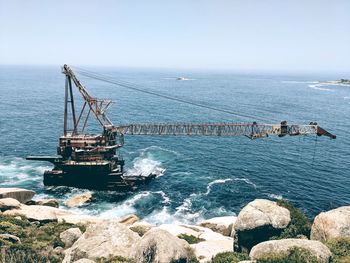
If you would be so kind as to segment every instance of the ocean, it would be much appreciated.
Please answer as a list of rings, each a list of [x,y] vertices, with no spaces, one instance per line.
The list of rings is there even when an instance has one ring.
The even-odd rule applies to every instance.
[[[92,202],[81,207],[71,209],[77,212],[109,218],[135,213],[143,220],[155,224],[179,222],[184,223],[195,223],[210,217],[238,214],[241,208],[256,198],[287,199],[300,208],[311,218],[322,211],[350,204],[350,143],[347,136],[350,112],[350,86],[328,85],[317,85],[318,80],[333,80],[347,77],[339,74],[303,73],[209,72],[197,71],[128,69],[112,68],[88,68],[117,79],[134,83],[152,91],[202,104],[256,117],[270,123],[278,123],[286,119],[289,123],[307,124],[313,120],[337,136],[336,140],[317,136],[274,137],[252,140],[242,137],[125,136],[125,145],[120,152],[126,162],[127,173],[134,174],[156,172],[160,175],[149,184],[132,193],[124,194],[107,191],[92,191],[94,198]],[[67,187],[43,187],[42,178],[43,171],[52,168],[49,163],[24,160],[27,155],[55,154],[58,138],[63,132],[64,77],[59,66],[0,66],[0,187],[21,187],[34,190],[37,194],[35,198],[57,198],[62,208],[66,199],[85,190]],[[152,96],[84,77],[79,78],[93,96],[112,99],[114,103],[107,114],[115,125],[128,123],[163,122],[250,122],[256,120],[231,115]],[[91,120],[88,131],[93,133],[102,131],[96,122]],[[188,80],[177,81],[178,76],[185,76]],[[76,102],[81,105],[81,98]]]

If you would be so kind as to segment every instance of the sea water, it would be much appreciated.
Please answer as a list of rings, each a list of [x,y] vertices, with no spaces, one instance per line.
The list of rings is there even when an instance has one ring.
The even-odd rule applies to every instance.
[[[242,137],[125,136],[125,145],[120,152],[126,162],[127,174],[136,174],[154,172],[159,175],[154,181],[133,193],[123,194],[107,191],[93,191],[94,198],[92,202],[73,211],[109,218],[134,213],[146,221],[153,223],[183,222],[192,223],[211,217],[237,214],[243,206],[256,198],[279,199],[288,199],[311,217],[322,211],[350,203],[350,145],[349,141],[350,87],[334,85],[330,86],[317,84],[317,80],[332,80],[346,77],[339,74],[299,74],[232,72],[210,72],[188,71],[96,68],[92,70],[120,80],[131,82],[158,93],[188,100],[197,103],[257,117],[258,122],[277,123],[286,119],[289,123],[307,124],[311,121],[316,121],[324,128],[338,136],[336,140],[317,136],[274,137],[252,140]],[[32,189],[37,193],[36,198],[57,198],[64,208],[64,200],[86,190],[68,187],[43,187],[42,178],[43,171],[53,168],[49,163],[26,161],[26,155],[55,154],[58,138],[63,133],[64,76],[60,72],[60,66],[0,66],[0,187],[20,187]],[[80,76],[81,81],[94,96],[111,99],[115,102],[107,114],[115,125],[131,123],[160,122],[192,122],[196,123],[231,122],[250,122],[256,120],[213,111],[141,93]],[[90,119],[88,132],[97,133],[102,131],[95,121]],[[75,90],[76,104],[81,106],[82,102],[79,94]],[[177,76],[185,76],[187,80],[177,80]]]

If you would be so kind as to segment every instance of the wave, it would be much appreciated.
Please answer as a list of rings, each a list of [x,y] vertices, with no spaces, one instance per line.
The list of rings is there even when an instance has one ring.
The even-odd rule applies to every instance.
[[[14,157],[2,158],[0,161],[0,184],[5,185],[11,186],[18,185],[25,183],[33,183],[37,184],[40,181],[42,181],[42,175],[45,170],[51,169],[51,166],[44,166],[39,163],[34,163],[26,160],[22,158]]]
[[[283,199],[283,196],[282,195],[274,194],[268,194],[268,197],[272,199],[281,200]]]
[[[144,176],[148,176],[152,174],[155,174],[156,176],[160,176],[164,175],[165,170],[162,166],[161,162],[153,160],[149,158],[143,158],[139,157],[135,159],[133,163],[133,167],[130,169],[126,170],[125,176],[137,176],[141,175]]]
[[[208,195],[211,191],[212,186],[216,184],[221,184],[225,183],[229,181],[232,181],[232,179],[228,178],[226,179],[218,179],[211,182],[207,185],[207,190],[204,194],[204,195]]]
[[[245,183],[250,185],[254,187],[256,190],[257,186],[255,184],[248,179],[246,178],[236,178],[233,180],[237,181],[241,181],[245,182]]]
[[[205,195],[209,195],[213,186],[214,185],[218,184],[222,184],[231,181],[242,181],[252,186],[256,189],[258,187],[255,184],[248,179],[246,178],[238,178],[230,179],[232,178],[227,178],[225,179],[218,179],[211,182],[207,184],[207,191],[203,194]]]
[[[308,87],[309,87],[316,90],[327,91],[334,91],[334,90],[327,88],[323,88],[321,87],[325,85],[320,84],[316,84],[314,85],[308,85]]]
[[[170,203],[170,198],[162,191],[154,191],[156,192],[148,191],[145,191],[138,193],[117,205],[109,203],[100,204],[100,206],[105,206],[102,212],[96,214],[100,217],[106,219],[117,218],[130,214],[138,214],[137,208],[136,207],[146,201],[145,198],[154,198],[154,195],[158,195],[164,200],[160,203],[166,208]]]
[[[303,83],[307,84],[320,83],[317,81],[290,81],[286,80],[288,81],[282,81],[282,83],[285,83],[290,84],[288,83],[293,84],[298,84]]]

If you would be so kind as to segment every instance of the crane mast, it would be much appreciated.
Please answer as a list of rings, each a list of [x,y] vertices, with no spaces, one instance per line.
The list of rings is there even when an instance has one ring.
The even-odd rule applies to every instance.
[[[62,72],[65,76],[65,93],[63,135],[59,139],[56,156],[28,156],[27,160],[35,160],[48,161],[55,165],[51,171],[44,171],[44,185],[64,185],[97,189],[126,190],[134,189],[138,185],[146,183],[156,176],[154,174],[146,175],[124,176],[124,160],[117,155],[117,149],[124,145],[124,135],[179,136],[245,136],[251,139],[261,138],[275,135],[281,137],[288,135],[293,136],[313,135],[326,136],[334,140],[336,136],[327,131],[314,122],[307,124],[289,124],[285,121],[275,124],[266,124],[254,122],[248,123],[154,123],[143,124],[139,123],[115,126],[106,114],[113,101],[105,99],[98,99],[90,95],[87,89],[83,86],[69,66],[63,65]],[[86,134],[85,131],[91,112],[103,129],[102,134],[94,135]],[[76,107],[74,100],[72,82],[76,86],[84,101],[77,117],[76,113]],[[70,131],[68,125],[71,118],[72,126]],[[71,108],[71,115],[67,113]]]

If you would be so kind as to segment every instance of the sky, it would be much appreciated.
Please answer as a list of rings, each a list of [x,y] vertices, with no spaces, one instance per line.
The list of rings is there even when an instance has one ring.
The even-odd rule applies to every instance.
[[[350,72],[350,0],[345,0],[239,0],[172,0],[127,0],[123,1],[113,0],[62,0],[58,1],[36,0],[0,0],[0,64],[31,65],[59,65],[64,64],[148,68],[159,68],[237,70],[325,71]]]

